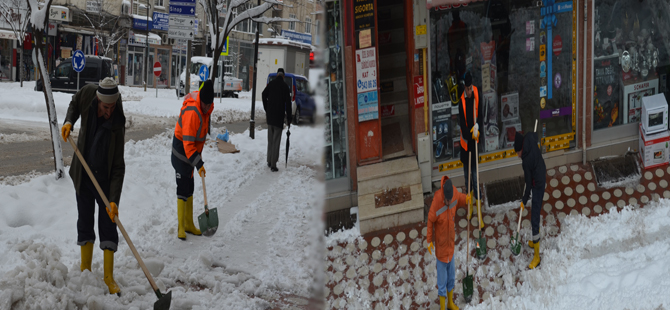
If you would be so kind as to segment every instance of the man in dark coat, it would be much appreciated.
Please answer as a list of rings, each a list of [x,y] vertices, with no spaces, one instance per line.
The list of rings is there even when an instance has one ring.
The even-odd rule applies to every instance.
[[[515,137],[514,148],[517,154],[522,160],[522,166],[524,171],[525,183],[525,191],[521,202],[525,205],[528,200],[532,189],[531,223],[532,225],[532,239],[528,243],[530,247],[534,249],[534,257],[529,266],[530,270],[539,266],[541,260],[539,255],[540,237],[540,216],[541,206],[544,195],[546,180],[546,168],[545,163],[538,145],[538,141],[537,134],[533,132],[523,135],[517,132]]]
[[[81,117],[81,123],[77,146],[87,163],[100,187],[110,203],[111,210],[108,211],[100,195],[82,165],[78,157],[74,156],[69,173],[75,186],[78,212],[77,229],[78,233],[77,244],[81,246],[81,271],[91,270],[93,246],[96,238],[94,230],[94,217],[96,200],[98,205],[98,230],[100,237],[100,247],[104,253],[104,280],[111,294],[119,293],[120,289],[113,278],[113,258],[118,246],[118,235],[114,219],[118,214],[118,208],[125,172],[124,150],[125,118],[122,106],[122,100],[115,80],[107,77],[97,85],[88,83],[74,95],[69,105],[64,124],[61,130],[62,138],[67,141],[73,124]]]
[[[284,69],[279,67],[276,77],[270,81],[262,93],[262,99],[268,126],[268,137],[267,164],[273,172],[279,171],[276,165],[279,159],[279,153],[281,142],[281,137],[285,118],[289,129],[292,116],[291,95],[291,91],[288,85],[284,81]]]
[[[467,188],[467,182],[471,182],[471,195],[474,199],[473,204],[477,205],[479,199],[478,182],[476,172],[476,167],[477,159],[475,150],[478,145],[479,133],[479,124],[482,123],[482,116],[481,109],[479,105],[479,92],[477,87],[473,85],[472,77],[469,71],[465,76],[465,90],[462,95],[458,106],[459,110],[460,142],[461,149],[460,152],[460,159],[463,164],[465,182]],[[468,171],[469,161],[473,161],[470,166],[471,171]],[[480,229],[483,229],[483,223],[480,219]]]

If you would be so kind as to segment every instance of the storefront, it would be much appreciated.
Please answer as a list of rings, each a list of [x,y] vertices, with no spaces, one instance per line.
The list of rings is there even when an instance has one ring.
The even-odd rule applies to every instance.
[[[573,30],[577,15],[571,1],[553,3],[545,0],[541,7],[534,1],[489,1],[437,6],[430,9],[430,49],[431,113],[430,122],[432,145],[433,180],[446,173],[462,172],[460,158],[460,133],[458,109],[463,91],[463,78],[466,72],[470,72],[473,78],[473,85],[479,89],[479,106],[481,139],[478,147],[480,165],[514,156],[513,145],[515,132],[527,133],[536,130],[544,152],[573,148],[576,129],[576,86],[575,82],[576,34]]]
[[[670,58],[668,54],[670,50],[670,3],[663,0],[654,0],[642,2],[636,2],[616,0],[602,0],[595,3],[591,22],[593,27],[592,62],[593,73],[592,108],[592,132],[591,144],[605,143],[625,139],[637,140],[638,130],[641,114],[642,97],[663,93],[668,97],[668,74],[670,67]]]
[[[9,30],[0,30],[0,81],[12,81],[14,76],[13,71],[13,63],[15,62],[14,51],[14,42],[16,41],[16,37],[13,31]]]
[[[159,86],[163,85],[165,87],[169,82],[169,70],[167,70],[170,57],[170,49],[165,49],[160,45],[161,41],[161,37],[153,33],[149,33],[149,49],[148,58],[145,63],[147,40],[147,36],[130,31],[129,36],[126,54],[126,74],[125,85],[132,86],[144,86],[145,74],[144,70],[146,70],[147,87],[154,87],[153,65],[156,53],[164,60],[159,60],[163,66],[165,73],[162,73],[158,80]]]
[[[322,85],[325,89],[319,92],[324,96],[326,110],[325,117],[325,160],[324,164],[328,193],[338,193],[350,190],[349,165],[347,134],[347,112],[345,94],[345,71],[343,49],[343,38],[341,2],[332,1],[325,4],[326,44],[324,48],[324,58],[326,67],[324,80]]]

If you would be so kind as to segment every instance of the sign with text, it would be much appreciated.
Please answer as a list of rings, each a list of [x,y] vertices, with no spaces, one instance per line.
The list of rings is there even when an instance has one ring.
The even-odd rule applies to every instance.
[[[355,0],[354,6],[354,10],[355,30],[359,30],[374,27],[374,0]]]
[[[422,108],[424,105],[425,98],[424,93],[424,87],[423,76],[415,76],[414,79],[414,107],[417,108]]]
[[[170,28],[168,31],[168,37],[171,38],[175,38],[189,40],[193,40],[194,36],[193,32],[192,30],[178,29],[174,29]]]
[[[169,11],[170,15],[175,15],[173,14],[181,15],[194,16],[196,11],[195,6],[195,2],[191,3],[187,2],[180,1],[182,2],[170,2]]]
[[[134,18],[133,19],[133,27],[134,29],[143,30],[152,30],[151,23],[144,19]],[[148,29],[146,28],[149,27]]]
[[[310,34],[301,33],[293,31],[286,30],[282,30],[282,36],[283,36],[290,40],[307,44],[311,44],[312,42],[312,35]]]
[[[376,62],[376,56],[375,47],[359,50],[356,51],[356,63],[357,85],[357,93],[365,92],[377,89]]]
[[[378,96],[377,91],[369,91],[371,92],[361,93],[357,95],[358,107],[358,121],[360,122],[377,119],[379,118],[378,107]]]
[[[99,13],[102,1],[92,0],[88,0],[90,1],[86,1],[86,12],[95,13]]]
[[[165,13],[157,12],[153,12],[152,29],[160,30],[164,31],[168,31],[169,27],[169,14]]]

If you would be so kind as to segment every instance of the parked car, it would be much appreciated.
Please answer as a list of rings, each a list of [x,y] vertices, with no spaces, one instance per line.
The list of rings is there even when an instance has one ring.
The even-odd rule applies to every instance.
[[[216,77],[214,81],[214,91],[217,97],[221,96],[238,98],[238,92],[242,91],[242,79],[226,76],[224,76],[224,89],[221,93],[221,86],[220,77]],[[191,74],[190,91],[198,90],[201,82],[200,76],[197,76],[202,65],[207,65],[209,69],[209,74],[212,75],[212,68],[213,58],[209,57],[202,57],[196,56],[191,58],[191,66],[189,72]],[[180,76],[180,96],[184,95],[185,74],[183,72]],[[219,74],[223,72],[223,57],[219,57],[219,66],[218,70]]]
[[[88,84],[92,83],[97,85],[100,81],[106,77],[115,77],[111,58],[90,55],[85,56],[86,62],[84,69],[79,74],[79,89]],[[55,72],[51,73],[49,78],[53,92],[54,91],[77,93],[77,72],[73,69],[71,57],[64,60],[56,67]],[[41,79],[37,79],[35,91],[42,91],[43,86]]]
[[[293,118],[294,124],[298,124],[303,119],[308,119],[310,123],[314,123],[316,108],[314,99],[312,97],[314,93],[309,88],[309,83],[306,77],[289,73],[286,73],[284,77],[284,81],[289,87],[291,91]],[[270,73],[267,79],[267,84],[276,77],[277,73]]]

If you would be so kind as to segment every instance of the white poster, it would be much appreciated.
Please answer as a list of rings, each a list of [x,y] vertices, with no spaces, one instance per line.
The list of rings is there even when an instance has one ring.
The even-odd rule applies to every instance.
[[[377,90],[376,63],[375,47],[359,50],[356,51],[356,63],[357,85],[357,93],[365,92],[375,90]]]

